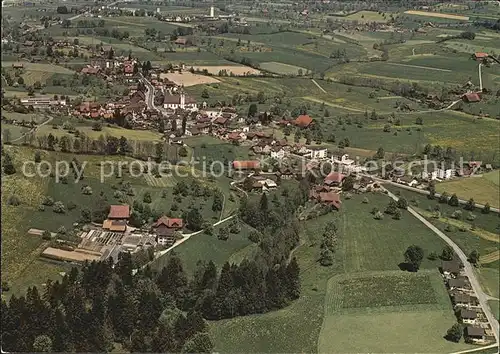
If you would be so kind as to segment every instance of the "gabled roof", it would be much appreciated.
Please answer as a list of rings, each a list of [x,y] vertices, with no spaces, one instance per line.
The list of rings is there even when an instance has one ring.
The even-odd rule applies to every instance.
[[[294,120],[294,124],[301,127],[308,127],[313,121],[313,119],[308,115],[301,115]]]
[[[479,327],[467,326],[466,329],[466,335],[469,336],[474,336],[481,337],[485,335],[485,333],[484,329]]]
[[[460,317],[463,319],[476,319],[477,317],[477,312],[475,311],[465,309],[461,309],[460,312]]]
[[[108,215],[108,219],[114,218],[115,219],[126,219],[130,217],[130,206],[128,205],[111,205],[109,214]]]
[[[454,279],[450,279],[448,282],[448,285],[452,288],[463,288],[467,286],[468,285],[465,279],[463,278],[458,278]]]
[[[477,58],[485,58],[489,57],[489,54],[484,52],[477,52],[473,55]]]
[[[162,216],[153,224],[153,228],[156,228],[162,225],[166,226],[168,228],[182,228],[183,226],[183,219],[179,218],[170,218],[166,216]]]
[[[233,165],[232,163],[234,169],[258,169],[260,166],[260,162],[257,160],[249,160],[247,161],[233,161]]]
[[[444,272],[455,273],[459,273],[460,269],[460,264],[458,261],[454,260],[450,261],[442,261],[442,263],[441,267],[443,271]]]
[[[338,193],[330,192],[320,192],[319,194],[319,198],[320,202],[329,204],[334,206],[338,209],[340,208],[341,204],[340,196]]]
[[[326,178],[325,176],[324,183],[326,184],[337,183],[341,183],[342,181],[346,176],[339,172],[331,172]]]
[[[472,92],[471,93],[467,93],[462,96],[463,98],[469,102],[477,102],[481,101],[481,98],[478,93]]]

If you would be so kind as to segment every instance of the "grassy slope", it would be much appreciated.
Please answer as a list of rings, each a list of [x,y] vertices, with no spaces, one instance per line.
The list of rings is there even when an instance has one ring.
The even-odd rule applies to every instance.
[[[412,242],[421,245],[427,252],[441,250],[443,243],[405,212],[401,221],[387,219],[377,222],[369,212],[374,206],[384,209],[388,202],[387,196],[371,194],[369,204],[361,204],[361,196],[344,201],[342,212],[335,214],[331,214],[306,222],[304,231],[301,236],[304,243],[295,253],[300,265],[302,290],[301,297],[287,308],[267,314],[242,317],[211,323],[211,329],[218,352],[241,352],[250,349],[260,352],[316,352],[318,339],[323,319],[323,312],[327,281],[333,275],[360,271],[385,270],[398,271],[398,265],[403,259],[403,252]],[[335,258],[335,264],[331,267],[322,267],[318,264],[320,236],[326,223],[336,219],[339,226],[340,242]],[[366,342],[364,337],[357,336],[350,341],[358,341],[352,344],[367,347],[377,344],[375,335],[371,338],[374,342]],[[425,322],[441,328],[450,324],[437,324],[444,313],[432,314]],[[413,341],[408,343],[408,347],[417,348],[424,332],[418,332],[412,337]],[[422,263],[423,268],[436,269],[437,263],[426,260]],[[441,347],[447,344],[439,335],[432,341]],[[345,352],[350,348],[338,346],[334,350]],[[425,318],[417,314],[419,327]],[[336,337],[345,331],[336,331]],[[396,339],[393,344],[400,341]]]
[[[485,174],[481,177],[455,180],[456,181],[450,181],[437,184],[436,189],[439,192],[447,192],[451,194],[455,193],[462,199],[468,200],[470,198],[474,198],[475,201],[482,204],[490,203],[491,206],[499,208],[500,204],[500,198],[498,193],[498,189],[500,184],[500,171],[495,171]]]

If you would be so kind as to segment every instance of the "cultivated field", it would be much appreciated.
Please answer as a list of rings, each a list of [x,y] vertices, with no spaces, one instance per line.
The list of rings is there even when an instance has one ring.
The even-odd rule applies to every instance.
[[[434,12],[420,11],[413,10],[409,10],[404,12],[405,14],[422,16],[448,19],[459,20],[468,21],[470,17],[466,16],[456,15],[450,14],[438,13]]]
[[[163,73],[159,75],[161,79],[167,78],[168,80],[172,81],[178,85],[182,85],[186,87],[198,85],[203,84],[207,84],[216,83],[220,81],[212,77],[197,74],[193,74],[189,72],[184,72],[180,74],[178,73]]]
[[[480,177],[476,177],[466,178],[444,182],[438,183],[435,188],[439,192],[446,192],[450,194],[456,193],[461,199],[469,200],[467,199],[472,198],[478,203],[483,204],[489,203],[492,207],[500,207],[500,197],[498,194],[498,190],[500,186],[500,171],[495,171],[486,173]]]
[[[236,76],[258,75],[261,73],[259,70],[245,66],[235,66],[230,65],[226,66],[192,66],[196,70],[207,70],[210,74],[214,75],[218,75],[220,71],[225,70],[229,76],[230,72],[231,73]]]

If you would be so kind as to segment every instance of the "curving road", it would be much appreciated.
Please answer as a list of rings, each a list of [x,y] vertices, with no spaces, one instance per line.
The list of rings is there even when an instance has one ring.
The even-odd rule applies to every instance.
[[[394,185],[395,186],[422,194],[427,195],[431,194],[430,193],[429,191],[416,188],[408,186],[395,182],[388,180],[382,179],[371,175],[365,174],[364,175],[364,176],[369,177],[381,183]],[[500,213],[500,208],[490,207],[490,211],[493,212]],[[484,205],[476,203],[475,204],[476,208],[482,208],[485,206]],[[466,204],[468,201],[461,199],[459,199],[459,203],[462,204]],[[436,198],[437,197],[441,197],[439,193],[435,193]],[[473,177],[468,177],[471,178]]]
[[[461,248],[457,245],[447,236],[412,208],[408,206],[408,212],[418,219],[448,244],[453,249],[460,259],[464,266],[464,271],[470,281],[471,285],[488,320],[495,336],[497,345],[499,342],[499,324],[491,310],[491,309],[487,301],[492,297],[484,293],[474,271],[474,267],[468,262],[468,258]],[[393,199],[397,201],[399,198],[387,190],[389,196]]]

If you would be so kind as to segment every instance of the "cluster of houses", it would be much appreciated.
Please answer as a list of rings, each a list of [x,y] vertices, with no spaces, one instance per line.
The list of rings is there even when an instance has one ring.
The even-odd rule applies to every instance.
[[[481,161],[467,161],[462,166],[452,167],[439,166],[436,164],[429,164],[419,172],[415,173],[408,173],[402,176],[390,175],[393,181],[401,184],[422,189],[426,187],[428,182],[432,181],[436,181],[438,182],[448,180],[459,177],[469,177],[485,172],[491,171],[493,168],[491,164],[485,164]]]
[[[440,268],[442,274],[458,320],[465,327],[464,332],[465,341],[476,344],[488,344],[495,341],[495,337],[488,321],[479,303],[479,301],[472,287],[468,278],[463,270],[463,265],[459,260],[455,259],[450,261],[443,261]]]
[[[146,248],[158,246],[168,247],[173,245],[178,237],[180,236],[183,228],[183,220],[179,218],[170,218],[166,216],[162,216],[147,229],[138,229],[128,225],[131,215],[130,205],[111,205],[110,210],[106,219],[102,224],[95,224],[87,225],[87,229],[80,234],[81,240],[77,247],[69,246],[61,243],[60,247],[49,247],[41,254],[44,257],[75,263],[96,260],[104,260],[111,257],[116,263],[118,259],[119,252],[129,252],[134,253]]]

